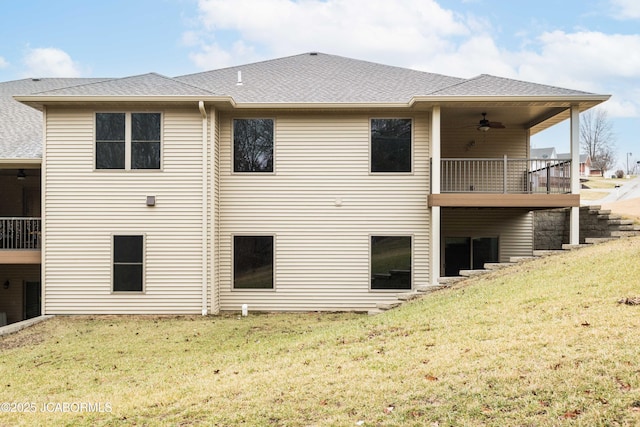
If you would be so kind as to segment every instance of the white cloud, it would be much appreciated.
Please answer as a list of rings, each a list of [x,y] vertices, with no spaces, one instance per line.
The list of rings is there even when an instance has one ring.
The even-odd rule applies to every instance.
[[[27,67],[23,75],[26,77],[80,77],[82,73],[78,64],[72,60],[70,56],[62,50],[55,48],[33,48],[28,50],[24,58],[24,63]]]
[[[392,64],[405,64],[411,61],[415,62],[416,55],[428,56],[449,48],[451,43],[448,39],[469,35],[469,28],[459,16],[442,8],[433,0],[371,0],[365,3],[337,0],[266,0],[262,1],[238,0],[232,2],[225,0],[199,0],[200,19],[203,29],[202,34],[215,32],[217,39],[209,41],[201,35],[199,46],[200,50],[191,56],[199,67],[208,68],[230,65],[230,58],[235,65],[255,59],[257,51],[266,57],[283,56],[315,50],[366,59],[374,59]],[[229,44],[230,37],[235,47],[225,49],[221,46]],[[194,37],[192,32],[186,38],[192,42]]]
[[[640,19],[640,2],[637,0],[610,0],[615,10],[615,16],[620,19]]]
[[[0,58],[0,68],[6,68],[9,64],[1,55]]]
[[[199,28],[183,34],[183,43],[193,48],[190,58],[201,69],[219,68],[311,51],[318,51],[461,77],[470,77],[480,74],[491,74],[592,92],[613,94],[613,99],[607,104],[612,117],[640,115],[640,100],[636,91],[640,67],[640,35],[609,34],[593,31],[552,31],[536,34],[526,29],[526,43],[517,48],[506,48],[497,37],[501,35],[500,22],[493,24],[488,17],[477,18],[472,15],[463,15],[441,7],[436,0],[370,0],[366,3],[341,0],[199,0]],[[610,0],[626,13],[626,17],[640,16],[640,3],[636,0]]]

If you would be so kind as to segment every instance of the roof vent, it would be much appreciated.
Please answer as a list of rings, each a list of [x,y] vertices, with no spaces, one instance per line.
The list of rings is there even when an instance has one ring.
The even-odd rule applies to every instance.
[[[38,82],[42,79],[38,78],[32,78],[32,81],[34,82]]]
[[[312,56],[316,56],[319,54],[316,52],[310,52],[310,54],[308,55]]]
[[[238,71],[237,76],[237,84],[238,86],[243,85],[242,76],[242,71]]]

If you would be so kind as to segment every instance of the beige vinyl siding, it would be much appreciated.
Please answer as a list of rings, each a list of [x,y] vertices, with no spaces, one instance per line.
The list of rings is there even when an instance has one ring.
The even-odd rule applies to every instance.
[[[528,158],[528,130],[520,128],[491,129],[486,132],[481,132],[476,129],[475,126],[462,128],[443,124],[441,133],[442,145],[441,158],[503,158],[504,154],[511,158]],[[469,144],[473,141],[473,145]]]
[[[40,265],[14,264],[0,264],[0,294],[3,296],[0,299],[0,312],[6,313],[8,323],[14,323],[23,319],[24,309],[24,282],[40,282]],[[8,289],[3,288],[5,281],[9,281],[10,284]]]
[[[94,169],[94,111],[106,111],[101,108],[81,110],[48,109],[46,124],[46,167],[44,200],[46,204],[45,254],[46,268],[44,280],[47,314],[112,313],[200,313],[202,305],[202,123],[198,108],[188,109],[160,110],[163,115],[162,170],[108,171]],[[145,236],[145,293],[112,293],[111,275],[112,261],[112,237],[118,235],[132,234]],[[156,207],[146,207],[146,195],[156,195]],[[112,111],[142,111],[130,106]]]
[[[392,299],[398,292],[373,292],[369,290],[369,241],[371,235],[413,235],[413,284],[428,284],[428,245],[429,213],[426,203],[428,188],[428,133],[429,115],[373,113],[285,113],[267,112],[252,117],[275,118],[275,173],[232,173],[231,122],[233,118],[252,116],[223,114],[220,118],[220,301],[222,310],[239,310],[242,304],[249,304],[250,310],[354,310],[372,308],[376,303]],[[413,174],[370,174],[369,169],[369,122],[372,118],[403,117],[413,118]],[[232,236],[237,234],[248,235],[275,235],[275,290],[232,290]]]
[[[533,246],[533,214],[529,211],[518,209],[496,209],[486,208],[478,209],[456,208],[443,208],[441,212],[441,221],[442,247],[444,251],[444,238],[449,237],[498,237],[500,262],[509,262],[509,257],[520,256],[532,256]],[[444,253],[441,258],[444,262]]]

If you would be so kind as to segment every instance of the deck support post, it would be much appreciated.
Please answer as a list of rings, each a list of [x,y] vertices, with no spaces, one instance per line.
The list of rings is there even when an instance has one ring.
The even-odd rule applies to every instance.
[[[580,164],[579,129],[579,105],[572,105],[570,115],[571,160],[571,194],[580,194],[580,189],[579,168]],[[579,211],[579,206],[571,207],[570,222],[570,244],[577,245],[580,243],[580,238],[579,234],[580,230]]]
[[[434,106],[431,115],[431,194],[440,194],[441,184],[441,127],[440,129],[441,115],[440,106]],[[430,236],[431,240],[430,255],[430,277],[431,285],[439,285],[441,262],[441,209],[438,205],[430,207],[431,215],[431,231]]]

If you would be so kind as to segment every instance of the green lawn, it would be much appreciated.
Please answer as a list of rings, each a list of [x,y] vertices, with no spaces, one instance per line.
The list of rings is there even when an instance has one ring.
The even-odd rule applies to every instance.
[[[358,314],[250,314],[246,319],[234,314],[212,317],[59,317],[0,340],[0,402],[35,403],[36,413],[0,413],[0,425],[119,425],[374,426],[631,426],[640,424],[640,307],[617,303],[620,298],[640,296],[640,239],[627,239],[525,263],[470,280],[373,318]],[[42,404],[71,404],[72,412],[41,412]],[[80,402],[101,403],[103,412],[76,411]]]

